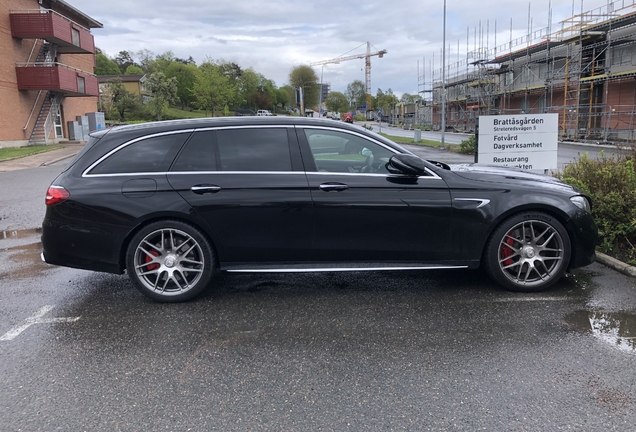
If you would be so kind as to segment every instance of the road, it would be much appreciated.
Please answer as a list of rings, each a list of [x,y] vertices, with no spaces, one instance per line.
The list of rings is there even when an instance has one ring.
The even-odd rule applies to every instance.
[[[231,431],[260,430],[406,430],[629,431],[636,421],[634,361],[636,357],[636,290],[633,280],[595,263],[538,295],[504,292],[480,271],[460,271],[237,275],[220,275],[206,294],[194,302],[169,305],[153,303],[135,291],[125,275],[101,274],[46,265],[39,260],[40,245],[37,231],[16,231],[17,236],[0,239],[0,281],[0,382],[0,429],[38,431],[65,430],[208,430]],[[6,215],[41,205],[44,189],[64,164],[0,175],[0,202],[21,198],[29,204],[12,203]],[[39,217],[40,207],[31,215],[21,215],[26,227]]]

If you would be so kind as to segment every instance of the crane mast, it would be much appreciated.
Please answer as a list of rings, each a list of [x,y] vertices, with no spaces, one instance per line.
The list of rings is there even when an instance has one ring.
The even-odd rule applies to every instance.
[[[343,61],[347,61],[357,59],[365,59],[365,78],[366,106],[368,111],[372,108],[371,85],[371,56],[377,56],[381,59],[388,51],[385,49],[375,52],[371,52],[371,46],[370,42],[366,42],[366,53],[362,54],[338,57],[331,59],[310,63],[310,66],[318,66],[328,64],[339,63]],[[322,92],[322,87],[320,91]]]

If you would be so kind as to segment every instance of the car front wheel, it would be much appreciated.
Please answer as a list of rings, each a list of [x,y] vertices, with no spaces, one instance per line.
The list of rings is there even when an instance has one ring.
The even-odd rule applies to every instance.
[[[498,226],[493,233],[486,247],[485,260],[484,265],[487,272],[493,278],[507,289],[512,291],[527,292],[535,292],[543,290],[554,284],[565,274],[571,255],[571,243],[567,232],[561,223],[550,215],[540,212],[524,212],[507,219]]]
[[[213,275],[214,265],[214,255],[210,243],[200,231],[187,223],[171,220],[155,222],[144,227],[134,236],[129,245],[126,257],[126,265],[128,274],[137,289],[143,294],[152,299],[162,302],[177,302],[189,300],[200,294],[209,283]]]

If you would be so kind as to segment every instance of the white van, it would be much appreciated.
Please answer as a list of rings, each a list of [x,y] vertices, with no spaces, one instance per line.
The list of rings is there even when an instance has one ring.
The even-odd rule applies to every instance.
[[[272,113],[268,110],[258,110],[256,115],[259,116],[272,116]]]

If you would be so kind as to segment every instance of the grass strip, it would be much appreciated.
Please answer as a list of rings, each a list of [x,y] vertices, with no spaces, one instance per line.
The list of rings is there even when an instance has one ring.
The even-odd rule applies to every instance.
[[[212,111],[196,110],[182,110],[178,108],[174,107],[169,107],[165,113],[167,117],[171,117],[180,119],[199,118],[212,117]]]
[[[441,146],[441,142],[432,140],[422,139],[418,142],[414,142],[414,138],[405,137],[401,136],[396,136],[383,133],[379,133],[384,137],[393,141],[400,144],[407,144],[416,145],[439,148]],[[460,145],[445,143],[445,145],[449,150],[454,151],[458,150]]]
[[[0,161],[10,159],[29,156],[40,153],[62,148],[62,146],[56,145],[56,146],[39,145],[35,146],[17,147],[4,148],[0,148]]]

